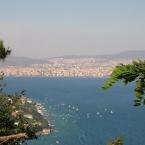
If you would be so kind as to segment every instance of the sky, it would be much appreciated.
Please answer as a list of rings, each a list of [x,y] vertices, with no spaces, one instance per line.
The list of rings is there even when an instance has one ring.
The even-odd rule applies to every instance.
[[[145,50],[145,0],[0,0],[0,39],[3,39],[6,46],[10,46],[12,50],[12,55],[17,56],[25,56],[33,58],[44,58],[60,56],[67,55],[95,55],[115,53],[123,51],[132,50]]]

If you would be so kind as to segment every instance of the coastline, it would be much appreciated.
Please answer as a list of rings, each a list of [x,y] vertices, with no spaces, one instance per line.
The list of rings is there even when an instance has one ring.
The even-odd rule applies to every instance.
[[[68,79],[66,78],[75,79],[79,79],[77,78],[86,79],[105,79],[109,77],[110,76],[104,76],[100,77],[96,76],[95,77],[91,76],[16,76],[10,75],[12,76],[8,75],[10,76],[6,76],[6,78],[51,78],[49,79],[53,78],[57,78],[62,79],[60,78],[64,78]]]
[[[26,111],[23,112],[26,114],[23,114],[26,118],[34,121],[33,123],[34,127],[35,125],[36,127],[37,132],[36,135],[45,135],[49,134],[53,132],[53,128],[49,121],[46,117],[46,114],[48,117],[48,114],[45,108],[42,104],[32,100],[29,98],[25,96],[22,96],[21,99],[23,106],[24,104],[26,108],[27,106],[27,109],[25,108],[26,109],[22,108]],[[32,112],[29,110],[33,110]]]

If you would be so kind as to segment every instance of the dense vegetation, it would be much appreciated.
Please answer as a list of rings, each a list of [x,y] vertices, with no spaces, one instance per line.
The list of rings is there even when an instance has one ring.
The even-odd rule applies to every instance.
[[[105,90],[112,86],[116,82],[121,80],[126,85],[131,82],[134,82],[135,80],[136,85],[134,90],[135,94],[135,98],[134,103],[135,106],[141,106],[139,105],[144,104],[145,106],[145,95],[144,97],[145,91],[145,61],[141,60],[137,60],[139,61],[133,61],[132,64],[126,64],[128,65],[121,64],[115,67],[111,75],[107,81],[102,88]]]
[[[13,144],[17,144],[21,142],[22,141],[24,141],[24,138],[30,138],[35,138],[36,137],[35,133],[35,129],[33,124],[31,123],[29,119],[25,118],[24,117],[22,114],[18,114],[18,111],[17,111],[21,103],[21,95],[10,95],[2,94],[1,92],[0,97],[0,135],[1,137],[13,135],[18,135],[20,133],[24,133],[24,137],[23,139],[23,137],[19,139],[5,140],[5,137],[2,141],[1,139],[0,142],[5,142],[5,144],[9,144],[10,141],[12,145]],[[14,142],[11,142],[12,141]]]

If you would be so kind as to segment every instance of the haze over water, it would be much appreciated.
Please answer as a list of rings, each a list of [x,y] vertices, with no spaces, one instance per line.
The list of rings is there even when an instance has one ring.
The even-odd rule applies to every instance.
[[[23,77],[21,78],[7,78],[7,90],[10,92],[14,92],[19,91],[25,89],[27,92],[27,96],[43,104],[48,112],[49,115],[48,118],[53,125],[56,131],[50,135],[46,136],[42,136],[39,140],[28,141],[28,145],[57,145],[55,144],[64,145],[106,145],[107,141],[118,136],[123,136],[125,141],[125,145],[144,145],[145,139],[145,126],[144,128],[145,116],[144,117],[145,107],[133,107],[133,100],[134,99],[133,92],[133,86],[132,84],[126,87],[120,84],[118,84],[109,90],[104,92],[102,92],[100,88],[103,83],[106,79],[84,78],[27,78]]]

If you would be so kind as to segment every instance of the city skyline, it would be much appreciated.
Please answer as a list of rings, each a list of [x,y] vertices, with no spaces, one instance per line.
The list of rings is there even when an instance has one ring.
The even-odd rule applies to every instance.
[[[40,0],[36,1],[32,0],[20,1],[17,0],[11,1],[6,0],[1,2],[0,9],[0,39],[3,39],[6,46],[10,46],[12,50],[12,55],[17,56],[25,56],[33,58],[45,58],[61,56],[68,55],[96,55],[111,54],[120,52],[128,50],[145,50],[145,44],[144,40],[145,36],[145,16],[144,18],[145,10],[145,1],[141,0],[127,0],[117,1],[113,0],[109,1],[105,0],[102,1],[98,0],[77,0],[72,1],[64,0],[60,1]]]

